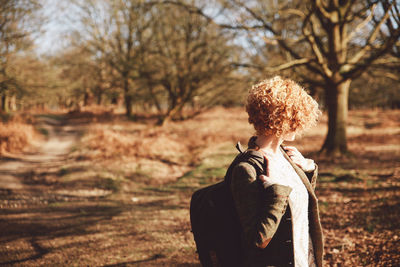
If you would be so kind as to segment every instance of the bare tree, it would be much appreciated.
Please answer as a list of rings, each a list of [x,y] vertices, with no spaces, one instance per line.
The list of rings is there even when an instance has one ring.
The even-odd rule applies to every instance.
[[[167,109],[161,117],[160,123],[176,118],[183,118],[182,112],[184,107],[195,99],[211,92],[218,92],[217,87],[222,87],[226,90],[233,70],[231,62],[236,53],[234,45],[228,44],[233,38],[232,33],[210,24],[205,18],[189,12],[181,7],[166,4],[153,7],[151,16],[153,20],[151,31],[153,38],[150,44],[151,48],[143,62],[141,76],[146,80],[146,84],[154,89],[160,89],[156,102],[159,107],[164,95],[167,102]]]
[[[111,67],[120,80],[123,91],[126,110],[128,116],[132,115],[132,103],[135,95],[133,82],[138,78],[138,65],[139,51],[143,51],[143,47],[146,46],[151,35],[147,33],[150,19],[146,14],[151,5],[132,0],[117,0],[115,1],[86,1],[82,3],[77,2],[81,12],[82,25],[86,32],[81,34],[81,38],[87,40],[88,48],[95,57],[102,58],[103,61]]]
[[[266,44],[278,46],[280,51],[287,61],[280,65],[256,66],[267,72],[280,72],[290,68],[297,69],[297,73],[304,81],[313,86],[323,88],[325,92],[325,102],[328,108],[329,128],[325,141],[321,150],[332,155],[340,155],[347,152],[346,125],[348,113],[348,99],[351,82],[367,70],[373,62],[392,50],[400,35],[400,8],[397,0],[380,0],[357,1],[347,0],[323,0],[295,1],[228,0],[220,1],[220,5],[230,10],[229,16],[225,16],[225,20],[216,20],[207,14],[206,9],[187,5],[176,0],[177,5],[185,6],[190,11],[204,16],[223,27],[238,30],[243,30],[252,35],[263,39]]]
[[[329,154],[339,155],[347,152],[346,125],[348,113],[348,104],[349,90],[351,82],[358,77],[375,61],[386,53],[390,51],[400,35],[399,22],[399,11],[396,1],[371,1],[367,3],[358,1],[339,1],[331,0],[327,1],[315,0],[309,2],[305,10],[297,9],[293,10],[287,9],[280,9],[280,14],[285,17],[296,15],[301,19],[295,30],[299,32],[294,41],[287,37],[286,27],[282,29],[276,29],[256,10],[247,6],[243,2],[233,1],[239,6],[245,9],[247,14],[257,22],[257,27],[260,26],[270,34],[272,39],[276,41],[280,48],[288,54],[288,62],[276,67],[276,70],[302,66],[309,72],[313,73],[314,77],[302,75],[302,79],[310,84],[322,87],[325,91],[325,100],[328,110],[328,133],[322,148]],[[306,48],[306,54],[298,50]]]
[[[103,62],[101,58],[96,58],[87,50],[85,45],[83,44],[80,46],[73,46],[54,57],[52,61],[54,68],[58,70],[59,74],[58,77],[63,87],[60,102],[61,106],[67,106],[66,102],[67,102],[74,98],[74,104],[76,108],[80,108],[81,105],[85,106],[91,104],[95,99],[97,104],[101,105],[105,92],[109,89],[111,81],[109,73],[109,66]]]
[[[20,90],[21,86],[20,81],[12,74],[17,72],[13,65],[12,60],[17,53],[27,49],[32,43],[32,33],[37,31],[40,26],[36,20],[38,13],[38,11],[41,7],[37,1],[31,0],[0,0],[0,91],[1,101],[0,110],[7,111],[7,98],[11,98],[15,96],[16,92]]]

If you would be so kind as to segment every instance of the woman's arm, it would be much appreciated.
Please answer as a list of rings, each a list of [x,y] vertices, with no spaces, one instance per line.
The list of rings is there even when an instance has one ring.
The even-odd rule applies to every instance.
[[[292,189],[287,186],[275,184],[262,188],[262,184],[257,179],[257,175],[254,167],[247,163],[243,162],[234,167],[232,177],[231,188],[235,206],[243,229],[246,241],[253,246],[260,248],[265,248],[273,237],[279,225],[281,219],[286,210],[288,202],[288,197]]]
[[[316,165],[312,159],[304,158],[302,154],[293,146],[285,146],[284,149],[293,162],[297,165],[305,172],[311,172],[315,170]]]

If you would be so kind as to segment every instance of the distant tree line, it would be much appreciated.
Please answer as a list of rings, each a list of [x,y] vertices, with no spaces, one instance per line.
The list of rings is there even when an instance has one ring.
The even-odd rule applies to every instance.
[[[155,110],[160,116],[160,124],[172,119],[183,119],[213,105],[235,102],[234,98],[245,86],[245,74],[236,70],[232,62],[239,59],[242,48],[234,43],[235,33],[212,24],[204,17],[193,14],[183,7],[159,2],[118,0],[114,1],[75,1],[81,19],[79,30],[71,35],[73,45],[58,56],[57,62],[62,71],[62,78],[69,80],[69,87],[77,99],[91,95],[97,99],[97,104],[102,104],[107,100],[115,103],[122,99],[128,116],[132,116],[134,107],[139,107],[143,110]],[[190,112],[183,112],[190,106]],[[68,101],[69,95],[64,100]]]
[[[1,0],[0,3],[0,109],[2,112],[17,108],[17,102],[25,95],[31,94],[31,86],[35,86],[36,84],[32,77],[28,77],[29,68],[35,66],[41,68],[41,62],[35,61],[29,53],[32,43],[33,34],[39,30],[37,22],[38,16],[37,10],[41,7],[36,1],[30,0]]]
[[[400,3],[395,0],[310,0],[306,1],[242,0],[176,0],[142,1],[134,0],[71,0],[74,10],[75,30],[71,30],[66,45],[55,54],[38,57],[32,49],[32,41],[40,30],[41,22],[46,21],[42,15],[43,3],[32,0],[1,0],[0,11],[0,107],[2,111],[42,106],[76,109],[89,104],[108,105],[123,105],[129,117],[139,111],[158,113],[160,125],[172,119],[184,119],[215,105],[242,105],[244,95],[251,84],[263,78],[277,74],[290,77],[304,84],[329,113],[329,131],[322,150],[330,154],[342,154],[347,152],[346,137],[347,112],[349,108],[400,108],[399,74],[400,64]]]

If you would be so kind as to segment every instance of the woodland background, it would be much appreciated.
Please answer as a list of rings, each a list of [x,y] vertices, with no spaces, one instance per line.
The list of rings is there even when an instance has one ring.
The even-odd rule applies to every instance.
[[[330,266],[399,266],[400,212],[399,204],[400,174],[400,83],[400,2],[385,0],[348,1],[332,0],[285,1],[267,0],[160,1],[130,0],[75,0],[71,1],[31,0],[0,0],[0,264],[29,266],[46,265],[77,266],[199,266],[188,217],[190,197],[194,190],[222,179],[227,167],[236,154],[234,146],[238,140],[245,144],[253,132],[247,121],[243,105],[247,91],[254,83],[274,75],[289,77],[301,83],[319,103],[324,114],[317,125],[293,143],[303,154],[316,160],[321,171],[317,190],[326,244],[325,262]]]

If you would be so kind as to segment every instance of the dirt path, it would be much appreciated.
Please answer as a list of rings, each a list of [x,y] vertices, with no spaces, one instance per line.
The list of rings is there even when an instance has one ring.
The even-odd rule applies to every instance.
[[[70,201],[71,197],[62,195],[53,190],[59,176],[59,169],[64,163],[69,152],[78,141],[80,130],[76,127],[67,123],[65,117],[39,116],[37,127],[47,134],[45,138],[35,143],[30,152],[6,157],[0,160],[0,266],[38,265],[37,260],[50,252],[50,246],[42,244],[41,239],[52,232],[50,228],[58,226],[51,225],[48,220],[56,215],[50,207],[51,203],[59,201]]]
[[[72,147],[76,142],[78,138],[78,131],[72,125],[65,125],[65,121],[61,118],[57,119],[41,116],[38,120],[38,127],[44,130],[47,134],[46,138],[34,144],[36,152],[27,154],[22,154],[6,158],[0,161],[0,190],[28,190],[32,187],[24,183],[21,178],[27,173],[31,173],[44,168],[50,168],[55,167],[65,160],[65,157]]]
[[[42,116],[38,128],[47,133],[47,140],[37,144],[36,152],[5,158],[0,161],[0,266],[163,266],[172,266],[159,262],[172,261],[165,256],[169,254],[157,252],[165,248],[152,248],[156,243],[149,233],[155,227],[147,222],[163,220],[180,229],[184,223],[188,235],[181,237],[193,242],[187,224],[187,219],[170,221],[170,212],[153,214],[160,204],[179,211],[188,207],[171,206],[171,196],[160,193],[160,197],[154,192],[139,192],[126,185],[129,181],[124,180],[125,185],[120,185],[121,179],[118,175],[118,170],[108,170],[104,164],[98,164],[94,161],[81,155],[73,155],[74,147],[80,144],[80,134],[89,124],[90,120],[80,118],[58,119]],[[176,228],[170,228],[171,233],[176,232]],[[190,261],[196,261],[192,255]],[[182,266],[191,266],[183,262]]]

